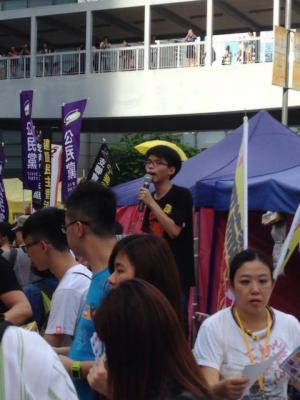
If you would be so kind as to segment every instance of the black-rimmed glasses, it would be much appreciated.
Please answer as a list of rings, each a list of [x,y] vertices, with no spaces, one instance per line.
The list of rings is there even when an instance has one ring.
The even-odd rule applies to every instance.
[[[36,240],[32,242],[31,243],[25,244],[22,246],[24,251],[27,253],[28,252],[28,248],[29,249],[33,246],[39,243],[41,240]]]
[[[77,222],[79,222],[83,224],[88,226],[90,224],[87,221],[76,220],[69,222],[69,223],[62,226],[61,225],[61,229],[62,233],[66,234],[67,232],[68,227],[69,227]]]
[[[145,161],[145,166],[149,166],[152,165],[155,167],[160,166],[169,166],[168,163],[164,162],[160,160],[150,160],[150,159]]]

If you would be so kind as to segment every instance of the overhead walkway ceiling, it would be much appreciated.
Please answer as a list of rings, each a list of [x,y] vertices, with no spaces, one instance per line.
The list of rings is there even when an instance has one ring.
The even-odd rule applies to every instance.
[[[273,19],[273,0],[214,0],[214,34],[219,34],[250,31],[250,30],[259,32],[272,29]],[[166,39],[181,38],[185,35],[188,28],[192,28],[197,35],[204,37],[206,28],[206,1],[198,1],[158,5],[152,6],[151,31],[159,39]],[[130,7],[121,9],[107,10],[99,10],[94,12],[94,22],[93,43],[98,44],[102,37],[107,35],[113,43],[119,43],[125,38],[130,42],[143,41],[144,23],[144,7]],[[38,33],[39,45],[43,42],[48,42],[53,48],[63,48],[77,46],[85,41],[85,13],[72,13],[42,17],[38,17]],[[30,19],[13,19],[5,21],[0,21],[0,48],[5,49],[12,45],[19,47],[25,42],[30,42]],[[292,26],[296,28],[300,27],[300,0],[293,0],[292,21]],[[284,14],[285,2],[281,0],[281,25],[284,25]],[[72,4],[64,7],[72,11]]]

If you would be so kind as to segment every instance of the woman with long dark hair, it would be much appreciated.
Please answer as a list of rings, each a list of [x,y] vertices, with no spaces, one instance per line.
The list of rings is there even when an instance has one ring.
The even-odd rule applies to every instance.
[[[106,346],[108,382],[106,395],[111,400],[137,400],[206,399],[211,399],[209,392],[201,382],[197,365],[186,340],[174,309],[164,295],[159,290],[149,283],[139,279],[126,280],[109,293],[103,302],[95,317],[95,325],[97,333]],[[93,376],[89,375],[89,382],[93,384]]]
[[[180,321],[182,321],[183,305],[178,271],[176,267],[174,256],[168,244],[163,238],[149,234],[129,235],[116,243],[109,260],[109,270],[111,274],[109,281],[113,288],[117,288],[119,284],[125,280],[133,278],[140,278],[152,284],[160,290],[167,298],[175,310]]]

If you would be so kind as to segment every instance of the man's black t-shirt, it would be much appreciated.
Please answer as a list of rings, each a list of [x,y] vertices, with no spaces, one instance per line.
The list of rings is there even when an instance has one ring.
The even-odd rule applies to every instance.
[[[192,210],[193,206],[191,193],[188,189],[174,185],[173,184],[168,193],[162,198],[156,201],[161,208],[178,226],[182,227],[182,230],[178,237],[172,239],[168,236],[152,211],[147,206],[145,213],[142,229],[145,232],[151,233],[155,235],[164,237],[169,244],[175,257],[178,268],[183,289],[187,289],[195,284],[194,273],[194,258],[193,239]]]
[[[5,258],[0,255],[0,296],[8,292],[16,290],[22,290],[18,282],[12,267],[8,261]],[[8,310],[6,306],[0,301],[0,313],[4,313]]]

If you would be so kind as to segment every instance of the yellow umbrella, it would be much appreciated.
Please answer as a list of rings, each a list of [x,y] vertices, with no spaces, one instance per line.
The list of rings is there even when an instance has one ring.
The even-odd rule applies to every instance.
[[[137,145],[133,147],[142,154],[146,154],[149,149],[156,146],[161,145],[167,146],[167,147],[171,148],[177,152],[180,157],[182,161],[184,161],[188,159],[186,155],[182,149],[180,147],[173,143],[168,141],[160,140],[150,140],[152,141],[147,141]]]

